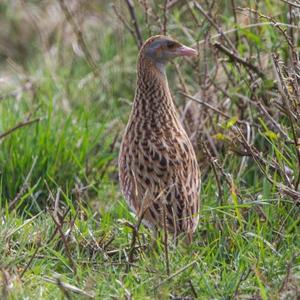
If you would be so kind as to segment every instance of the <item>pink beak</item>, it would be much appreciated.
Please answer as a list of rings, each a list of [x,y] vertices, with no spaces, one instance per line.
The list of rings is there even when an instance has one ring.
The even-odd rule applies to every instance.
[[[176,52],[175,50],[177,56],[197,56],[197,52],[196,50],[189,47],[183,45],[183,46],[180,47],[176,49]]]

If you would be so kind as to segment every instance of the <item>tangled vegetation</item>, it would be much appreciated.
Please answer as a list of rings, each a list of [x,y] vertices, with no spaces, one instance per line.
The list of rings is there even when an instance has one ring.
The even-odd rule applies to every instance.
[[[0,3],[0,230],[0,299],[84,299],[88,298],[107,299],[298,299],[300,295],[300,78],[300,2],[284,0],[249,1],[232,0],[228,1],[184,0],[155,1],[149,0],[84,1],[80,0],[35,1],[15,0]],[[200,222],[192,245],[157,240],[157,249],[151,249],[152,237],[147,228],[140,227],[138,242],[131,248],[132,228],[136,222],[121,195],[118,184],[117,158],[122,134],[128,118],[134,93],[136,72],[135,65],[139,47],[148,36],[161,33],[171,35],[183,43],[198,49],[199,55],[196,60],[176,61],[167,69],[170,87],[182,121],[193,143],[202,172],[201,211]],[[132,252],[134,260],[127,260]]]

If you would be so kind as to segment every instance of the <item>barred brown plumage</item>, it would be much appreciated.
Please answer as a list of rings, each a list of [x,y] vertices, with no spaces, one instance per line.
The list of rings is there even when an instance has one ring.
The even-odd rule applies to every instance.
[[[137,67],[137,84],[132,111],[124,134],[119,156],[119,173],[121,189],[129,205],[136,215],[143,218],[143,222],[149,226],[160,227],[164,226],[163,216],[165,216],[167,230],[176,236],[180,233],[185,232],[190,240],[197,226],[199,218],[199,206],[200,174],[194,150],[190,141],[178,118],[175,106],[172,99],[164,67],[165,63],[172,58],[179,56],[192,56],[196,54],[195,50],[184,46],[172,38],[160,35],[151,37],[145,42],[140,50]]]

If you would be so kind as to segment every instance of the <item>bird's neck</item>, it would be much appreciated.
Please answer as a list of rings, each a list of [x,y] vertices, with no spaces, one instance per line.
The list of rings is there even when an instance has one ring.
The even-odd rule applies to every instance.
[[[171,96],[166,75],[164,71],[163,72],[149,61],[143,59],[143,63],[138,63],[138,72],[136,93],[132,111],[128,127],[128,130],[132,130],[138,139],[148,139],[152,136],[159,136],[161,139],[163,131],[167,137],[169,131],[171,135],[175,128],[179,128],[181,126],[174,103]]]
[[[144,59],[138,63],[138,72],[136,93],[134,103],[134,110],[138,110],[138,113],[142,114],[149,117],[161,116],[164,113],[168,114],[168,113],[176,111],[171,95],[168,84],[168,81],[166,76],[164,64],[155,63],[149,60]]]

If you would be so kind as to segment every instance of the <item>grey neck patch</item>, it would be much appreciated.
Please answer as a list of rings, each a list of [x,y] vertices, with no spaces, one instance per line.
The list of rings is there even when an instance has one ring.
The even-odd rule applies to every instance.
[[[155,61],[155,65],[158,70],[164,75],[166,75],[165,68],[165,64],[166,63],[162,62],[157,61],[156,63]]]

